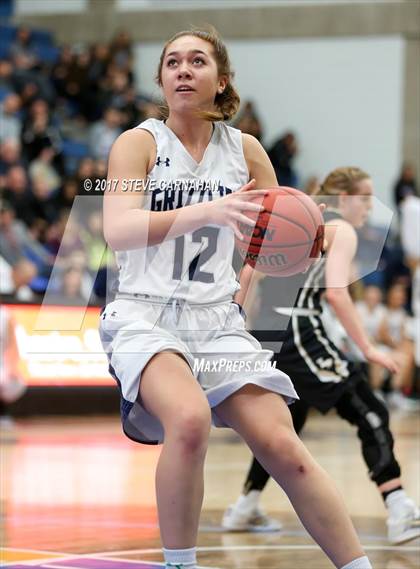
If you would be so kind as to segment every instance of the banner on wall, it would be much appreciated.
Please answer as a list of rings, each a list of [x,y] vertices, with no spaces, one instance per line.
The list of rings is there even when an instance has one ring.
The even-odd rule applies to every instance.
[[[5,343],[5,351],[3,355],[8,369],[13,369],[28,386],[115,386],[115,382],[109,375],[106,355],[103,351],[98,332],[99,308],[93,307],[88,308],[55,306],[42,307],[43,312],[48,312],[48,317],[56,323],[56,329],[40,330],[36,325],[40,309],[40,305],[3,305],[1,309],[10,323],[9,329],[14,337]],[[66,331],[66,323],[79,315],[82,309],[84,313],[79,329]]]

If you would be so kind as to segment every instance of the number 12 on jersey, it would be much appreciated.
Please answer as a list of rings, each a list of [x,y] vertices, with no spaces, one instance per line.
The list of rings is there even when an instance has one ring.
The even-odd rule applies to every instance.
[[[216,253],[217,247],[217,241],[220,228],[205,226],[196,230],[192,234],[192,242],[197,243],[202,243],[203,239],[207,239],[207,246],[202,250],[193,258],[188,267],[188,279],[192,281],[196,281],[208,283],[214,283],[214,273],[201,270],[201,267]],[[174,264],[172,278],[180,281],[184,273],[184,259],[185,235],[175,238],[175,247]]]

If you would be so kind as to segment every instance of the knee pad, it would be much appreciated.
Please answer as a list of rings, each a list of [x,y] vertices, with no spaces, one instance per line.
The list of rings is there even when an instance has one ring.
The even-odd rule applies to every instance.
[[[393,450],[394,442],[392,434],[389,428],[389,414],[384,404],[371,392],[370,388],[366,385],[366,389],[360,388],[360,392],[351,394],[339,405],[338,412],[342,416],[358,427],[358,435],[362,444],[363,455],[368,466],[371,479],[379,485],[400,476],[400,467],[394,456]]]

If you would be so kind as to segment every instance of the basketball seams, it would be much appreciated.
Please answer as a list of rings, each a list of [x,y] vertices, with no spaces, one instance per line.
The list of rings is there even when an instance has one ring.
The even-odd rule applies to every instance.
[[[273,216],[278,218],[283,219],[294,225],[295,225],[304,231],[310,241],[310,234],[306,227],[294,219],[288,217],[282,214],[278,214],[272,211],[270,213],[270,217]]]
[[[302,196],[308,197],[311,201],[319,214],[323,223],[323,218],[321,213],[317,205],[313,201],[308,194],[302,192],[298,190],[290,191],[292,188],[281,187],[281,191],[286,195],[290,195],[296,197],[309,215],[314,225],[314,228],[317,232],[318,228],[316,224],[315,213],[309,207],[305,200],[305,198],[301,200]]]
[[[316,220],[314,219],[314,215],[311,210],[307,205],[307,204],[304,199],[302,201],[298,195],[294,196],[296,197],[307,212],[309,215],[313,223],[315,231],[317,231],[318,227],[316,224]],[[322,222],[322,214],[319,211]],[[308,197],[310,197],[306,194],[302,194],[304,195]],[[315,207],[317,207],[315,203],[314,202]]]

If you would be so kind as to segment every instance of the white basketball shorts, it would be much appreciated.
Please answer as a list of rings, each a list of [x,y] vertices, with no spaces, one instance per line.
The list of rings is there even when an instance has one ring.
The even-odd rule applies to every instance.
[[[135,441],[150,444],[157,444],[163,441],[164,435],[160,421],[145,410],[139,397],[139,388],[142,371],[153,356],[163,351],[181,354],[190,366],[194,378],[199,382],[207,397],[212,413],[213,425],[220,427],[227,427],[218,417],[214,408],[224,400],[247,384],[254,384],[281,395],[289,405],[298,397],[290,379],[286,374],[275,368],[271,362],[273,352],[262,348],[259,342],[246,330],[241,308],[230,299],[216,304],[191,304],[179,299],[166,299],[139,294],[128,298],[118,298],[106,306],[101,315],[100,334],[104,349],[108,356],[110,373],[117,382],[120,390],[122,422],[125,434]]]

